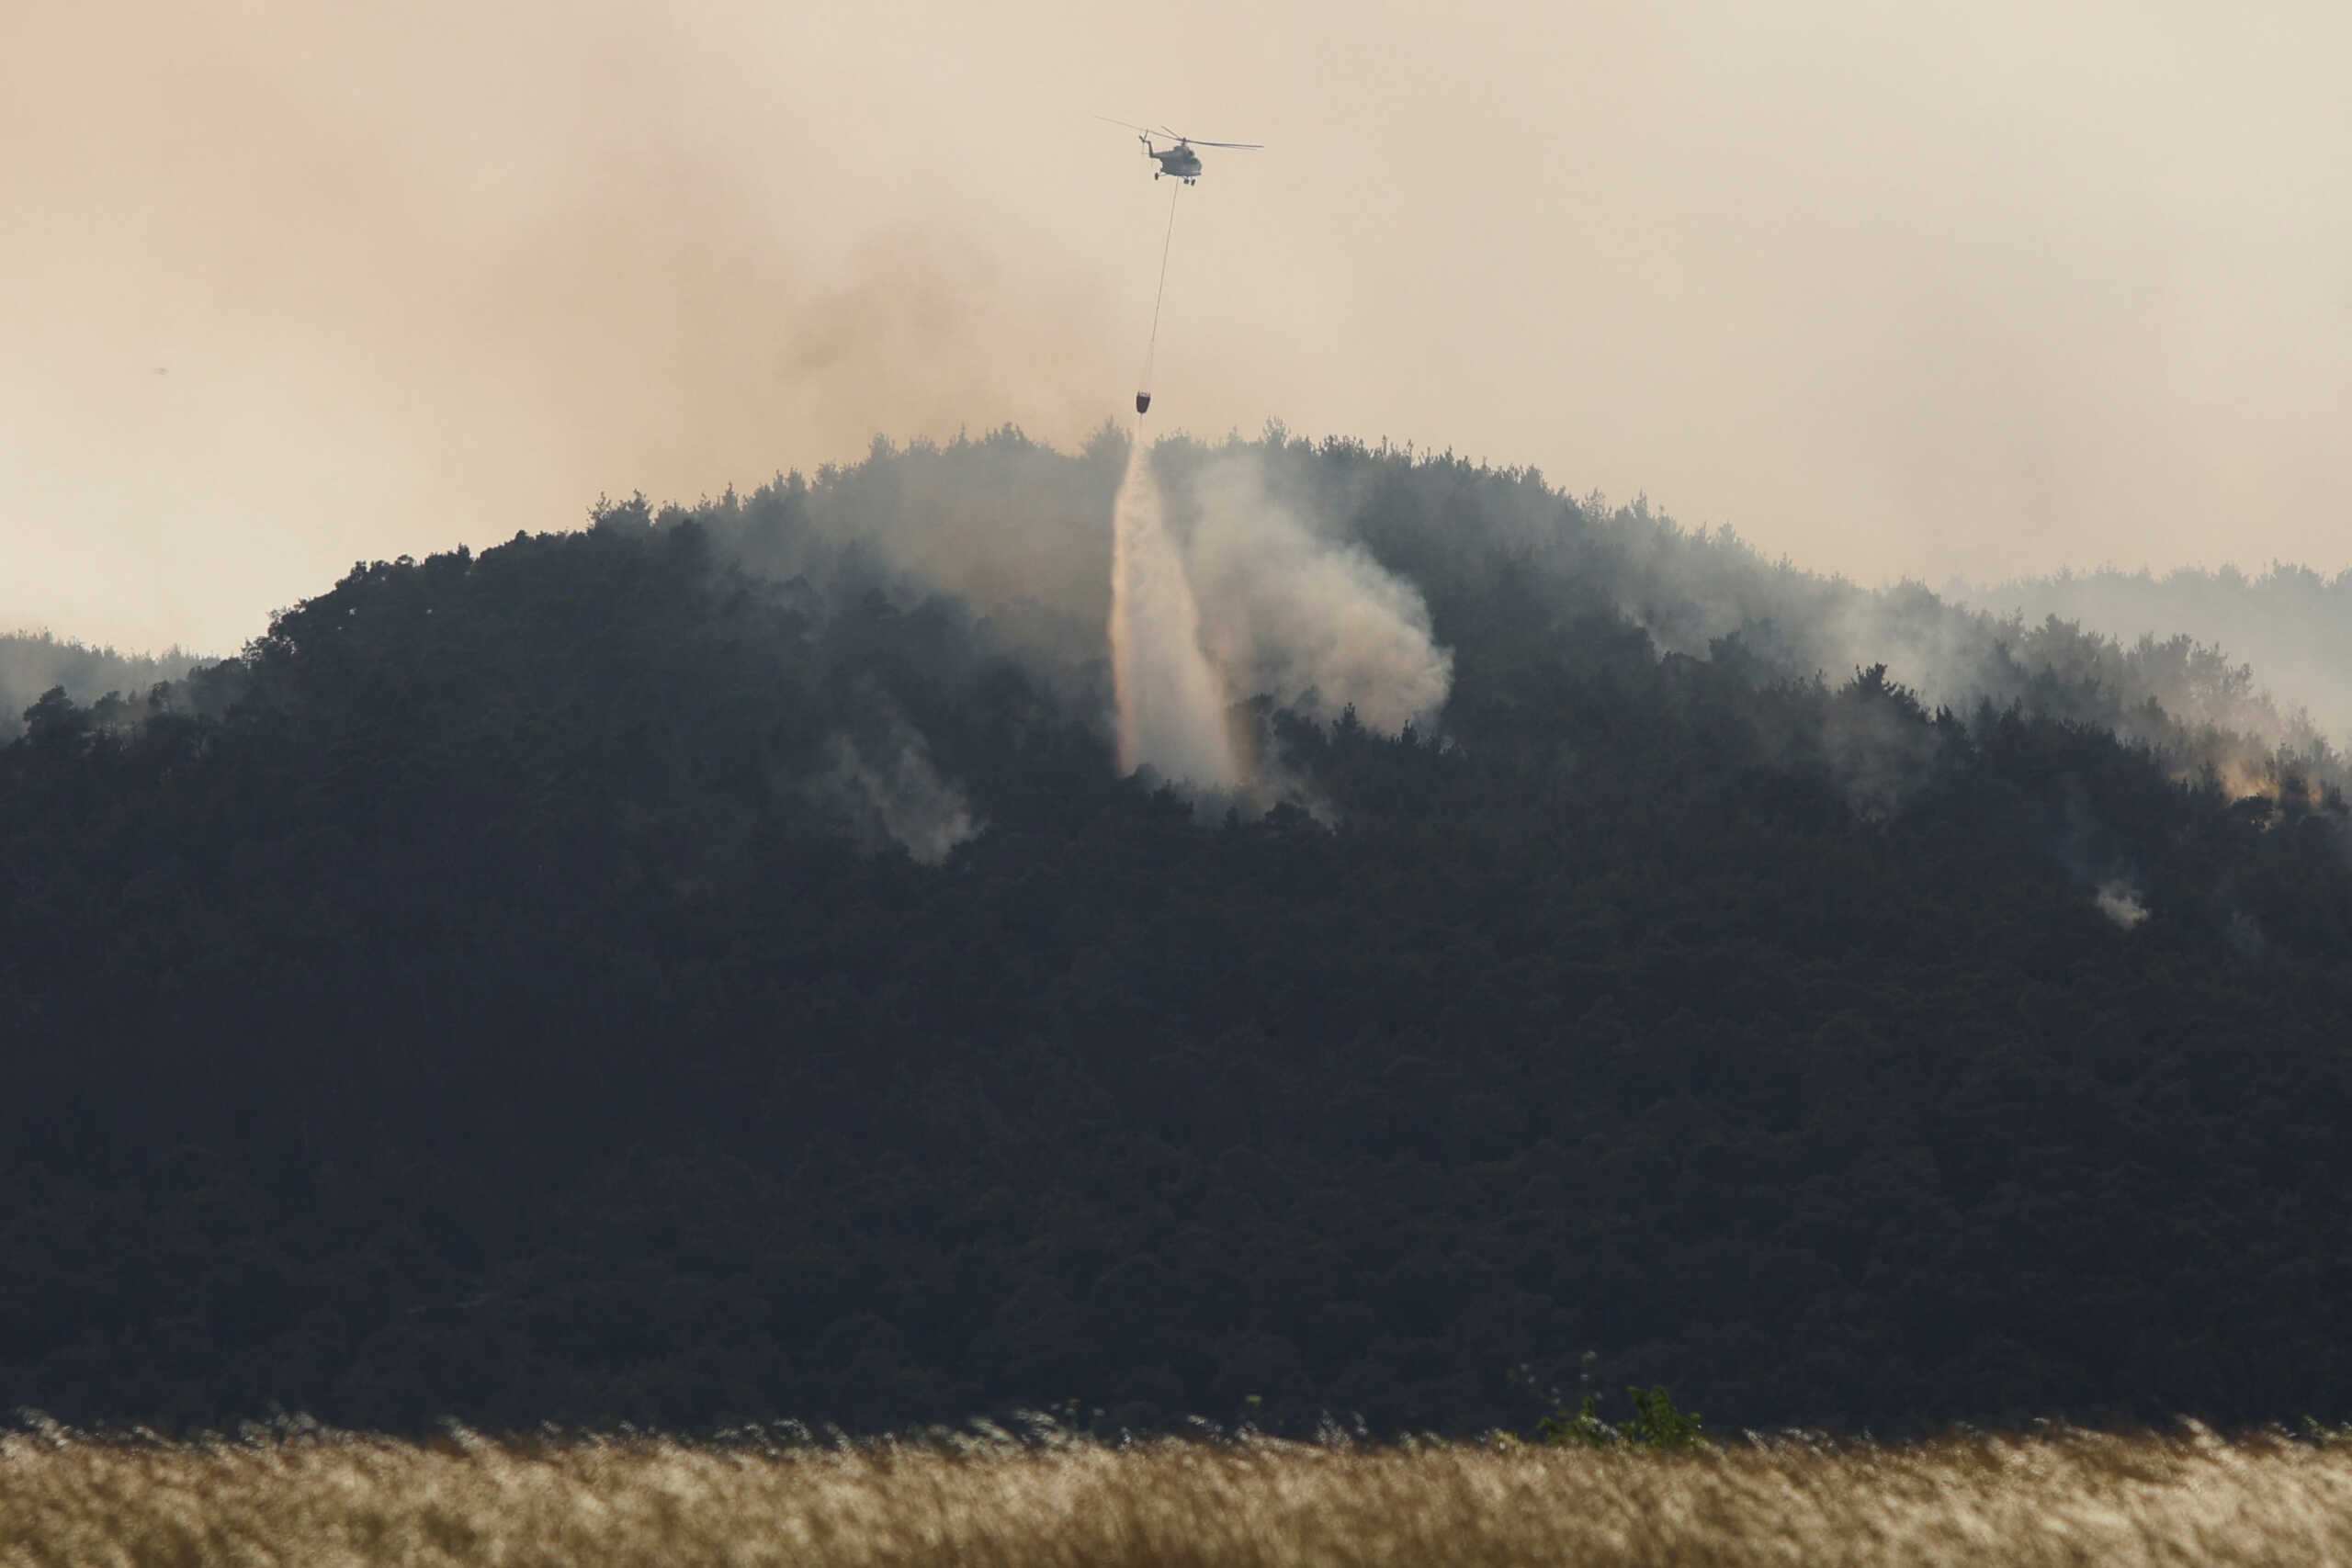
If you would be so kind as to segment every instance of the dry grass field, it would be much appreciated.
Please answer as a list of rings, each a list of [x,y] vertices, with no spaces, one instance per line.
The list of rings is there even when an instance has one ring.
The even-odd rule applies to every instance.
[[[1307,1568],[1311,1565],[1696,1564],[2299,1564],[2352,1563],[2352,1445],[2265,1437],[2229,1441],[2192,1428],[2174,1436],[1980,1438],[1895,1448],[1735,1443],[1679,1455],[1502,1446],[1308,1447],[1265,1443],[841,1445],[696,1444],[649,1438],[413,1443],[344,1434],[178,1444],[95,1441],[51,1430],[0,1438],[0,1561],[11,1565],[219,1564],[787,1565],[797,1568]]]

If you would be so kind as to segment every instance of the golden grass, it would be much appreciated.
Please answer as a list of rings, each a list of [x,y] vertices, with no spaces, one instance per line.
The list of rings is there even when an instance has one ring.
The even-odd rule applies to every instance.
[[[1314,1448],[1270,1444],[881,1445],[776,1448],[634,1438],[414,1443],[342,1434],[254,1442],[106,1443],[51,1431],[0,1438],[0,1562],[11,1564],[611,1564],[1007,1568],[1369,1565],[1636,1564],[2297,1564],[2352,1563],[2352,1447],[2267,1438],[2226,1441],[2194,1427],[2177,1437],[1972,1438],[1889,1449],[1733,1445],[1683,1456],[1499,1447]]]

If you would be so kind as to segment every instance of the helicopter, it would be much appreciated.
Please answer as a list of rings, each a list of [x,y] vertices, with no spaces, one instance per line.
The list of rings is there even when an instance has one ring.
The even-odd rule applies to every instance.
[[[1190,139],[1164,126],[1156,131],[1107,117],[1095,117],[1137,132],[1147,155],[1159,164],[1153,178],[1170,176],[1181,178],[1186,185],[1195,184],[1204,168],[1195,148],[1205,147],[1230,150],[1261,150],[1262,144],[1234,143]],[[1173,145],[1163,149],[1154,144],[1154,136],[1173,138]]]

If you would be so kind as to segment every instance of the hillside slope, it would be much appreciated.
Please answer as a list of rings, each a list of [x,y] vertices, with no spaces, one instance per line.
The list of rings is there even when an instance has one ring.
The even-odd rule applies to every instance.
[[[1095,591],[1117,451],[1064,457],[1000,435],[663,513],[616,505],[587,531],[368,568],[281,616],[246,653],[136,705],[40,705],[0,763],[0,1401],[74,1419],[220,1422],[280,1406],[356,1426],[630,1419],[679,1427],[775,1413],[865,1427],[1071,1401],[1109,1425],[1360,1412],[1375,1429],[1527,1424],[1529,1394],[1597,1349],[1602,1383],[1667,1381],[1718,1428],[1794,1423],[1907,1431],[1956,1419],[2352,1416],[2351,1182],[2352,866],[2334,754],[2282,729],[2213,650],[1984,622],[1924,597],[1870,597],[1515,475],[1341,445],[1163,450],[1179,503],[1222,461],[1422,594],[1454,682],[1442,713],[1388,735],[1305,694],[1241,709],[1269,784],[1231,810],[1112,774]],[[1874,635],[1947,684],[1935,710],[1883,669],[1829,666]]]

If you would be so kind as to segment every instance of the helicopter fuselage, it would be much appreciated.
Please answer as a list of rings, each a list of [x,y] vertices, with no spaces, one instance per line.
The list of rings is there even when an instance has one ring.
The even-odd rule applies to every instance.
[[[1203,166],[1198,153],[1188,145],[1180,142],[1176,147],[1164,150],[1149,149],[1149,155],[1160,164],[1155,178],[1165,175],[1193,180],[1202,172]]]

